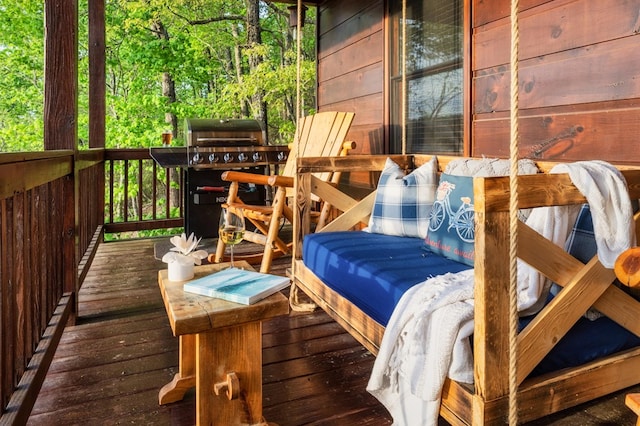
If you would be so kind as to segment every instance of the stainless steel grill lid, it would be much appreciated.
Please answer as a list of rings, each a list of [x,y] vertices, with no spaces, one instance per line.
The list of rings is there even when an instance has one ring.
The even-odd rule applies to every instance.
[[[186,167],[200,169],[206,168],[223,169],[249,167],[285,163],[288,155],[288,146],[270,146],[266,144],[266,134],[262,129],[258,121],[250,119],[210,119],[193,118],[185,120],[185,147],[150,147],[150,155],[163,167]]]
[[[187,145],[192,147],[196,146],[201,147],[228,146],[241,146],[264,145],[266,140],[264,132],[257,120],[245,119],[185,119],[185,125]]]

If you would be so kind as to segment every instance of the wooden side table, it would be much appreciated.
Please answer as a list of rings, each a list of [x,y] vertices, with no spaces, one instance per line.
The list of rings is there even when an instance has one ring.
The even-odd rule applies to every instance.
[[[636,426],[640,426],[640,393],[633,393],[631,394],[627,394],[625,400],[626,404],[638,417],[636,424]]]
[[[278,292],[252,305],[244,305],[182,291],[184,282],[175,282],[168,280],[168,270],[160,270],[159,275],[159,285],[174,336],[179,336],[179,371],[171,382],[164,386],[159,393],[159,403],[164,404],[181,400],[189,388],[196,387],[196,425],[213,425],[256,424],[264,422],[262,415],[262,320],[289,313],[288,300],[282,293]],[[228,267],[227,263],[199,266],[195,268],[195,279]],[[233,262],[239,267],[253,269],[246,261]]]

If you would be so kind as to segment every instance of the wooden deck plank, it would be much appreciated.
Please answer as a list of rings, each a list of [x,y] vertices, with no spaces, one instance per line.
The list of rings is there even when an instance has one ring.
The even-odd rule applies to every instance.
[[[76,324],[67,327],[29,421],[29,425],[117,424],[192,425],[195,420],[195,399],[193,392],[187,393],[184,401],[161,406],[157,402],[158,390],[177,373],[178,341],[172,335],[157,284],[157,271],[167,266],[154,258],[152,239],[101,244],[79,295],[80,311]],[[359,424],[388,425],[391,421],[383,407],[364,390],[374,358],[324,313],[319,311],[311,314],[296,313],[266,321],[263,326],[264,404],[265,418],[282,426],[304,424],[344,418]],[[273,272],[284,275],[291,258],[279,258],[274,263]],[[250,245],[242,243],[239,251],[251,249]],[[313,409],[310,404],[320,404]]]
[[[101,244],[79,296],[80,314],[75,325],[67,326],[28,423],[32,425],[84,425],[88,424],[193,425],[195,421],[195,397],[191,390],[181,402],[158,406],[158,391],[177,373],[178,341],[172,335],[157,284],[157,271],[167,266],[154,258],[154,238]],[[265,419],[281,426],[314,425],[357,425],[374,426],[391,425],[391,419],[385,409],[365,389],[375,358],[323,312],[308,313],[294,313],[265,321],[263,325],[263,390]],[[572,425],[635,424],[635,414],[624,405],[625,391],[539,421],[534,425]],[[290,258],[275,259],[272,272],[283,275],[290,264]],[[239,251],[253,249],[248,243],[241,243]]]

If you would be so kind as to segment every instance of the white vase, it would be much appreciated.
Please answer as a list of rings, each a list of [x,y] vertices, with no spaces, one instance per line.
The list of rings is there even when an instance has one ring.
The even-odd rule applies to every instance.
[[[192,279],[194,276],[194,264],[185,264],[176,261],[168,263],[168,279],[171,281],[183,281]]]

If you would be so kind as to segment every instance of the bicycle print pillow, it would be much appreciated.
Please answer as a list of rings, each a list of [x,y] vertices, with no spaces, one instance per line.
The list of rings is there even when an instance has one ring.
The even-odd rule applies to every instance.
[[[431,210],[427,235],[424,244],[425,249],[453,260],[472,266],[474,265],[475,251],[474,241],[475,231],[473,196],[473,178],[466,176],[455,176],[442,173],[436,193],[436,198]]]

